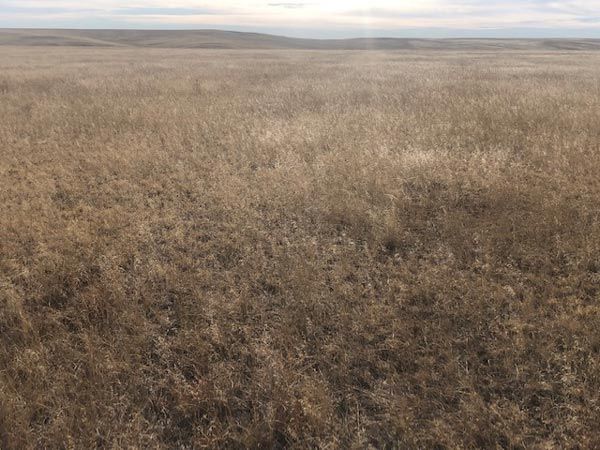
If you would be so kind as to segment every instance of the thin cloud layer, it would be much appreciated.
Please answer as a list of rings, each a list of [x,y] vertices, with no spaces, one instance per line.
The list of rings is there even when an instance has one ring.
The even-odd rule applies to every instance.
[[[217,2],[186,0],[171,2],[152,0],[123,1],[107,0],[74,1],[70,0],[0,0],[0,27],[64,27],[87,28],[109,27],[122,28],[190,28],[223,27],[269,31],[275,29],[297,34],[300,29],[304,35],[312,37],[334,32],[353,34],[402,34],[403,30],[422,31],[424,36],[436,29],[453,30],[508,30],[536,30],[535,34],[557,35],[567,31],[576,34],[578,29],[583,33],[600,32],[600,0],[569,0],[561,1],[539,0],[502,0],[494,2],[479,0],[433,0],[407,1],[375,0],[319,0],[286,2],[270,1],[241,1],[225,0]]]

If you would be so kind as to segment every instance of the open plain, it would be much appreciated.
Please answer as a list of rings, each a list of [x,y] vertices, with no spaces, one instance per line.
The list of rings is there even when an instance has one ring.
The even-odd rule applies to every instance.
[[[237,50],[4,46],[0,55],[0,448],[438,448],[599,448],[600,441],[600,54],[593,51],[435,51]]]

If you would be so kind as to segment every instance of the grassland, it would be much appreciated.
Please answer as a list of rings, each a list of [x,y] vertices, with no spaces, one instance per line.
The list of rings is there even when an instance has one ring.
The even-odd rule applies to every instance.
[[[600,442],[600,53],[314,52],[36,48],[0,47],[0,448],[374,448],[599,448]]]
[[[600,50],[600,39],[435,39],[389,38],[323,39],[304,39],[257,33],[216,30],[92,30],[66,29],[0,29],[0,46],[17,46],[96,47],[218,49],[238,49],[273,50],[293,49],[314,50],[370,50],[473,51],[534,51],[539,52],[577,50],[594,51]]]

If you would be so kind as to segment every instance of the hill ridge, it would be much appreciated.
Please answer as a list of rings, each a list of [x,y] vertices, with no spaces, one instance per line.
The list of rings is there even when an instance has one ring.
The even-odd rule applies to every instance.
[[[233,31],[213,29],[189,30],[128,30],[92,29],[87,30],[69,29],[0,29],[0,45],[29,46],[121,47],[162,48],[249,49],[272,49],[289,50],[293,49],[316,50],[458,50],[491,51],[506,50],[585,51],[600,50],[600,39],[543,39],[455,38],[441,39],[376,37],[372,38],[320,39],[297,38],[252,32]]]

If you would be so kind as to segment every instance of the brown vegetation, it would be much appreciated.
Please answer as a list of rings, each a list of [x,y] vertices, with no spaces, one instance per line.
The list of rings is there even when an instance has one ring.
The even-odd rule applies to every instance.
[[[459,448],[599,448],[600,440],[600,90],[600,55],[557,53],[460,54],[456,53],[264,52],[104,49],[35,49],[3,47],[0,54],[0,448],[180,447]]]
[[[377,38],[335,39],[311,39],[293,38],[266,34],[215,30],[110,30],[50,29],[0,29],[0,46],[118,47],[237,49],[255,49],[270,50],[293,49],[316,50],[410,50],[424,50],[497,51],[508,50],[531,51],[556,51],[575,50],[596,51],[600,50],[600,39],[452,39]]]

